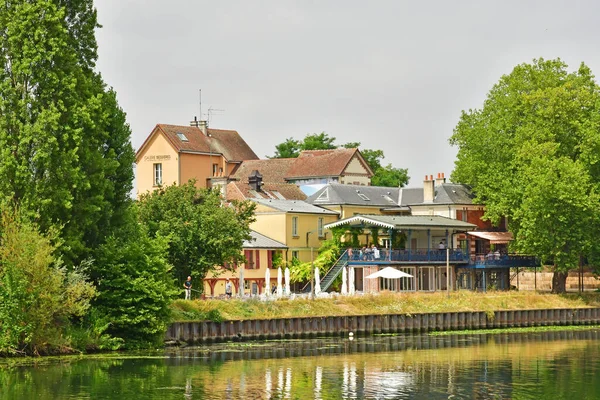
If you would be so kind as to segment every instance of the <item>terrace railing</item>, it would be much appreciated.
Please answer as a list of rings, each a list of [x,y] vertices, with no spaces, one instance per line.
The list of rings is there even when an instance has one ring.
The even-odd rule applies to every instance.
[[[422,262],[435,263],[446,263],[447,253],[446,249],[415,249],[391,250],[383,249],[379,250],[379,257],[376,257],[376,252],[361,252],[360,249],[352,249],[349,259],[349,263],[353,265],[369,264],[408,263]],[[449,254],[449,261],[453,263],[468,263],[469,259],[469,255],[458,249],[450,249]]]

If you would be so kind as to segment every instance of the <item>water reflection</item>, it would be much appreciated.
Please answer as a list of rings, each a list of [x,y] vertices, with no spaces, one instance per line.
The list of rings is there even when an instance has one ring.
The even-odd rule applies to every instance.
[[[427,336],[397,336],[357,338],[353,341],[337,338],[259,343],[237,343],[182,349],[174,349],[137,358],[109,359],[80,359],[66,358],[55,364],[15,368],[0,368],[0,399],[225,399],[406,399],[411,398],[434,399],[509,399],[600,399],[600,330],[528,334]]]

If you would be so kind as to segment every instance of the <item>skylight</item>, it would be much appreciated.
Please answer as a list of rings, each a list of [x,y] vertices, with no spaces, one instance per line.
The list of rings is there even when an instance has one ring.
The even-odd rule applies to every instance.
[[[371,201],[370,200],[366,195],[362,193],[358,190],[356,190],[358,196],[362,199],[367,201]]]
[[[315,201],[328,201],[329,199],[329,190],[327,187],[318,197]]]
[[[188,142],[188,138],[186,137],[184,133],[178,132],[176,134],[179,139],[184,142]]]

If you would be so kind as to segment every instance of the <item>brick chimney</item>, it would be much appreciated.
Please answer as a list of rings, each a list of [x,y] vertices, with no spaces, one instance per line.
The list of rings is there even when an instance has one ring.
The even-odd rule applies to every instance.
[[[205,136],[206,134],[207,136],[207,122],[206,120],[202,120],[198,121],[196,116],[195,116],[193,121],[190,122],[190,126],[194,126],[199,128]]]
[[[423,202],[426,203],[432,203],[434,199],[435,187],[435,182],[433,179],[433,175],[432,175],[427,176],[426,174],[423,184]]]
[[[439,173],[437,174],[437,178],[435,181],[435,185],[436,187],[441,185],[446,182],[446,180],[444,174],[445,173]]]

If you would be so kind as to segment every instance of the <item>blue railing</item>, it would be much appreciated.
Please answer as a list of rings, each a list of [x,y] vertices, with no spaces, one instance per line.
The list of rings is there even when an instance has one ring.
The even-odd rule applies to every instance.
[[[539,263],[535,256],[510,254],[500,254],[490,253],[486,255],[482,254],[472,255],[469,260],[469,266],[473,268],[505,268],[528,267],[538,267]]]
[[[418,262],[425,262],[446,263],[447,252],[444,248],[439,250],[435,249],[389,250],[385,249],[379,250],[379,257],[377,257],[377,252],[361,252],[360,249],[352,249],[349,259],[349,263],[359,265],[365,263],[379,263]],[[467,263],[469,260],[469,255],[460,250],[456,249],[450,249],[448,257],[450,262],[457,263]]]

